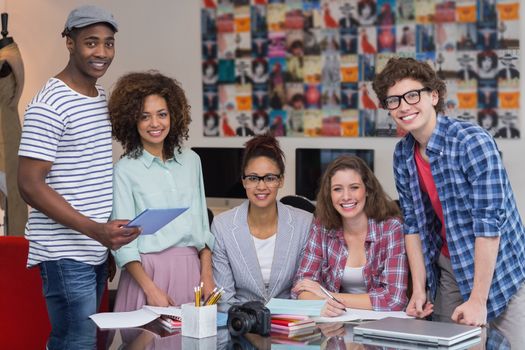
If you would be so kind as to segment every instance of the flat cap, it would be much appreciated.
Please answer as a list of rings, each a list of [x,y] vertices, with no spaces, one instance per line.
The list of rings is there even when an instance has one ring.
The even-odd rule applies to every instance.
[[[93,24],[100,23],[106,23],[110,25],[116,33],[118,30],[118,25],[112,14],[106,10],[97,6],[91,5],[85,5],[76,8],[70,12],[66,21],[64,29],[62,36],[68,35],[71,30],[75,28],[82,28]]]

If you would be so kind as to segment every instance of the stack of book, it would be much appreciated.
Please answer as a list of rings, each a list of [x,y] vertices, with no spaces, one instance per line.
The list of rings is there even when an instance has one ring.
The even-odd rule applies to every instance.
[[[314,321],[307,316],[297,315],[273,314],[271,320],[271,331],[274,333],[278,333],[285,334],[289,336],[308,334],[316,329]]]
[[[315,322],[310,317],[301,315],[273,314],[271,318],[271,327],[272,331],[283,333],[287,333],[294,332],[299,330],[308,328],[315,327]]]
[[[314,321],[307,316],[294,315],[273,314],[271,322],[271,334],[273,343],[286,344],[307,344],[321,338],[321,334]]]
[[[172,332],[182,327],[182,321],[181,317],[170,315],[161,315],[158,319],[158,320],[165,329],[171,332]]]

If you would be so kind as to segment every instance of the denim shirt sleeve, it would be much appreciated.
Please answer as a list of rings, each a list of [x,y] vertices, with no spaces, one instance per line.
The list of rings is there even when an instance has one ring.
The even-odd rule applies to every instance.
[[[505,218],[504,212],[506,195],[505,192],[505,185],[507,181],[507,177],[497,148],[493,139],[486,134],[481,132],[466,137],[462,143],[462,161],[463,171],[472,188],[470,192],[470,203],[472,203],[472,208],[471,212],[473,224],[473,231],[476,237],[494,237],[500,235],[500,228]]]
[[[396,145],[393,162],[394,166],[394,174],[396,187],[399,197],[400,204],[403,214],[403,229],[405,234],[415,234],[419,232],[415,215],[415,209],[413,203],[410,186],[410,178],[407,166],[407,158],[408,146],[405,138]]]

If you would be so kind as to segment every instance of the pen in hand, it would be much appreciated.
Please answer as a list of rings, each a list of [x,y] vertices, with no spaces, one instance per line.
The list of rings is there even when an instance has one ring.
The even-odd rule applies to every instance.
[[[327,290],[320,284],[319,283],[320,290],[327,296],[334,301],[340,303],[338,304],[344,305],[343,303],[336,298]],[[343,305],[343,309],[346,313],[347,310]]]

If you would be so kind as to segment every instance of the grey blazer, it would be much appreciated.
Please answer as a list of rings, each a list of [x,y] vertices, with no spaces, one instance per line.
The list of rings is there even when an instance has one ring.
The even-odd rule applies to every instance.
[[[266,291],[256,253],[253,239],[248,226],[247,219],[249,200],[239,206],[220,214],[214,218],[211,229],[215,237],[215,241],[212,258],[215,283],[219,287],[224,287],[225,293],[219,302],[219,307],[223,312],[230,307],[233,303],[259,300],[265,303],[274,297],[279,298],[289,298],[293,280],[301,259],[301,252],[306,243],[313,214],[278,202],[278,228],[268,290]]]

